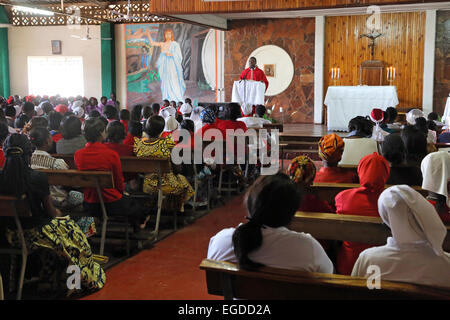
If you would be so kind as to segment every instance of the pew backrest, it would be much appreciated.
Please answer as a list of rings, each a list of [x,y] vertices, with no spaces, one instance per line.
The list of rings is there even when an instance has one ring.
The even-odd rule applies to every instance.
[[[241,269],[235,264],[227,262],[204,259],[200,265],[200,269],[205,271],[208,294],[223,296],[227,299],[236,298],[240,299],[273,300],[287,300],[291,299],[302,300],[322,299],[326,300],[335,299],[341,300],[386,299],[450,299],[450,290],[406,283],[387,281],[381,281],[381,289],[368,289],[366,278],[339,275],[315,273],[263,267],[254,272]]]
[[[48,180],[50,185],[55,185],[67,187],[88,187],[94,188],[98,186],[102,189],[109,189],[114,188],[114,184],[113,177],[111,172],[101,171],[89,171],[67,170],[58,170],[40,169],[36,171],[43,172],[47,174]]]
[[[347,215],[324,213],[300,212],[299,210],[295,215],[290,224],[289,229],[299,232],[303,232],[311,234],[315,239],[350,241],[365,243],[373,245],[382,245],[386,244],[386,239],[391,236],[391,232],[387,226],[382,221],[380,217],[374,217],[351,215]],[[444,251],[450,252],[450,226],[446,226],[447,230],[447,235],[444,240],[443,247]]]
[[[158,172],[158,166],[162,173],[170,172],[170,160],[151,157],[120,156],[122,167],[122,173],[154,173]],[[75,164],[73,155],[66,155],[54,154],[53,157],[65,160],[68,165],[70,169],[76,170],[77,168]]]
[[[314,183],[311,188],[312,192],[316,194],[319,199],[328,201],[329,203],[334,204],[336,195],[341,192],[348,189],[358,188],[362,185],[358,184],[354,184],[332,183]],[[419,186],[410,186],[415,190],[421,194],[425,197],[428,195],[428,191],[424,190]],[[390,185],[386,185],[385,188],[392,186]]]
[[[28,217],[33,216],[28,206],[25,201],[25,198],[20,199],[13,196],[0,195],[0,217],[14,217],[14,211],[16,208],[18,217]]]

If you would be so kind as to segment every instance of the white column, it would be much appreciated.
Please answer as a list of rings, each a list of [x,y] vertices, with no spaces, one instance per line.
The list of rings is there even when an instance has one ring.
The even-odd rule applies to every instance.
[[[323,77],[324,59],[324,52],[325,30],[325,16],[316,16],[315,19],[315,57],[314,80],[314,123],[322,124],[323,112],[323,97],[324,81]]]
[[[130,112],[133,106],[127,106],[127,81],[126,58],[125,30],[125,24],[116,24],[115,27],[115,45],[116,67],[116,93],[117,99],[120,103],[121,108],[129,107]]]
[[[434,72],[435,64],[435,49],[436,27],[436,10],[427,10],[426,13],[425,38],[424,45],[424,61],[423,84],[423,99],[422,106],[425,117],[429,113],[433,111]]]

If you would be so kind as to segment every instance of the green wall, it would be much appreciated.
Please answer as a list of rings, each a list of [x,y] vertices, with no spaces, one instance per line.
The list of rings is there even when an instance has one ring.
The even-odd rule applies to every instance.
[[[101,38],[111,38],[114,40],[101,40],[101,58],[102,80],[102,95],[103,95],[109,98],[111,92],[116,92],[116,79],[115,56],[115,45],[114,28],[114,24],[108,23],[101,23]]]
[[[7,97],[10,95],[10,81],[9,60],[8,32],[8,28],[0,28],[0,96]],[[9,19],[7,13],[3,6],[0,6],[0,24],[9,24]]]

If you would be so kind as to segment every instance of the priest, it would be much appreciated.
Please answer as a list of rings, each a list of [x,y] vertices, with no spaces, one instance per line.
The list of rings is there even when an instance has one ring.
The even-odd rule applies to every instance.
[[[256,65],[257,61],[255,57],[250,57],[249,62],[250,67],[244,70],[241,74],[240,79],[259,81],[264,82],[265,84],[266,90],[267,92],[268,84],[269,84],[265,74],[263,70],[259,69]]]

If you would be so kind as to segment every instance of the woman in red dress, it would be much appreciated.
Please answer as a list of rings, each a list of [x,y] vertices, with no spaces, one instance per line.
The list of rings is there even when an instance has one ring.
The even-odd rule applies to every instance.
[[[342,157],[345,144],[342,138],[333,133],[322,137],[319,142],[319,155],[322,160],[323,166],[317,173],[314,182],[323,183],[358,183],[358,178],[355,172],[349,169],[338,167],[338,164]]]
[[[390,172],[390,168],[388,162],[381,156],[374,152],[373,154],[363,157],[360,162],[357,169],[361,187],[342,191],[335,197],[336,213],[339,214],[379,217],[377,201],[380,195],[383,191]],[[360,243],[344,241],[337,258],[337,270],[339,274],[350,275],[354,264],[362,251],[371,247],[370,245]]]

